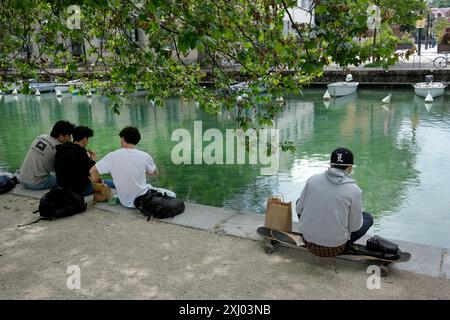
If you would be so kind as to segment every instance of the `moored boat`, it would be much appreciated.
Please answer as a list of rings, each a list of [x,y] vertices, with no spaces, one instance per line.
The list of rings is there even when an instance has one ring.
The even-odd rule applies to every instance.
[[[422,82],[414,84],[415,94],[421,97],[426,98],[429,94],[433,98],[439,97],[443,95],[444,95],[445,91],[447,85],[445,83],[441,82],[433,82],[433,76],[431,75],[427,75],[426,78],[426,82]]]
[[[349,95],[354,93],[357,91],[359,83],[357,82],[353,82],[353,78],[351,74],[347,75],[346,81],[332,83],[327,86],[329,94],[333,97],[337,97]]]

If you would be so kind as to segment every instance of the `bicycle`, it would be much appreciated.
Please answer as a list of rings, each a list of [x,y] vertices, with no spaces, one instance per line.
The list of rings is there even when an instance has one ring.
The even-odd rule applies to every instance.
[[[445,56],[440,56],[438,57],[433,60],[433,66],[437,69],[443,69],[447,67],[450,63],[448,56],[448,53],[450,52],[444,52]]]

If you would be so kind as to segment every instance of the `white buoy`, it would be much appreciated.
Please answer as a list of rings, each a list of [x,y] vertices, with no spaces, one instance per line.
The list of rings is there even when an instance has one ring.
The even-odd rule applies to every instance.
[[[17,95],[18,93],[17,88],[15,88],[12,93],[13,95]]]
[[[36,89],[35,96],[40,96],[41,94],[39,90],[38,89],[37,87]]]
[[[277,98],[276,101],[278,103],[283,103],[284,102],[284,98],[281,96]]]
[[[61,91],[60,90],[56,90],[56,97],[61,97],[62,95]]]
[[[88,98],[92,97],[92,94],[90,90],[88,90],[88,93],[87,91],[86,95]]]
[[[387,96],[383,99],[382,98],[382,102],[386,104],[390,104],[391,100],[391,94],[390,94]]]
[[[328,90],[327,90],[324,95],[323,98],[325,100],[330,100],[331,98],[331,96]]]
[[[428,94],[425,99],[425,102],[433,102],[434,100],[431,94],[431,91],[429,91]]]
[[[428,113],[429,112],[430,112],[432,107],[432,103],[425,103],[425,107]]]
[[[331,103],[330,101],[326,101],[322,102],[324,103],[326,109],[328,109]]]

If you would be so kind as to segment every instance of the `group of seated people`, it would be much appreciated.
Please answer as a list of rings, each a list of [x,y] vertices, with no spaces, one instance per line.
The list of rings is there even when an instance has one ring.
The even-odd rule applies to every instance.
[[[176,196],[173,192],[147,184],[146,176],[159,176],[154,160],[148,153],[139,150],[135,148],[141,139],[140,133],[136,127],[127,127],[119,132],[121,148],[109,153],[96,163],[96,153],[86,148],[94,134],[93,130],[84,126],[76,126],[66,121],[57,121],[49,135],[45,134],[36,138],[31,145],[20,170],[19,179],[25,188],[38,190],[59,186],[83,196],[91,194],[93,190],[93,183],[100,183],[116,189],[120,204],[133,209],[135,200],[146,193],[150,189],[155,189],[170,196]],[[308,249],[315,254],[321,256],[335,256],[346,250],[347,245],[361,238],[374,223],[371,215],[362,211],[362,192],[351,176],[353,166],[353,153],[347,148],[338,148],[331,153],[330,168],[326,171],[309,178],[295,206],[300,220],[299,227]],[[111,174],[112,180],[102,180],[101,174]]]
[[[119,135],[121,148],[106,155],[100,161],[96,162],[96,153],[86,148],[90,140],[94,135],[93,129],[83,126],[77,126],[67,121],[60,120],[56,122],[50,134],[41,135],[33,141],[24,160],[20,170],[19,180],[26,189],[39,190],[60,186],[80,195],[85,196],[92,194],[94,183],[99,183],[117,190],[117,195],[121,204],[127,207],[133,208],[135,199],[144,194],[151,188],[175,196],[173,192],[160,188],[156,188],[147,183],[146,177],[160,175],[153,159],[148,153],[136,149],[136,145],[141,141],[140,131],[134,127],[127,127],[120,131]],[[101,174],[108,174],[112,175],[112,180],[102,179]]]

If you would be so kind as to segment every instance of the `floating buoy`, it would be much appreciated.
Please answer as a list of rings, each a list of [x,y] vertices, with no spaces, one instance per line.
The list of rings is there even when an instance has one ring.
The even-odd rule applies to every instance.
[[[382,98],[382,102],[386,104],[390,104],[391,100],[391,94],[388,95],[388,96],[383,99]]]
[[[428,94],[425,99],[425,102],[433,102],[434,99],[433,98],[431,94],[431,91],[429,91]]]
[[[331,98],[331,96],[328,90],[327,90],[324,95],[323,98],[325,100],[330,100]]]
[[[283,103],[284,101],[283,97],[281,96],[277,98],[276,101],[278,103]]]
[[[38,89],[37,87],[36,89],[35,96],[40,96],[41,94],[39,90]]]
[[[330,105],[331,102],[329,101],[325,101],[323,102],[324,104],[326,109],[328,109]]]
[[[92,97],[92,94],[90,90],[88,90],[88,93],[87,91],[86,95],[88,98]]]
[[[13,95],[17,95],[18,93],[17,88],[15,88],[12,93]]]
[[[432,107],[432,103],[425,103],[425,107],[428,113],[429,112],[430,112]]]
[[[61,97],[62,95],[61,91],[60,90],[56,90],[56,97]]]

